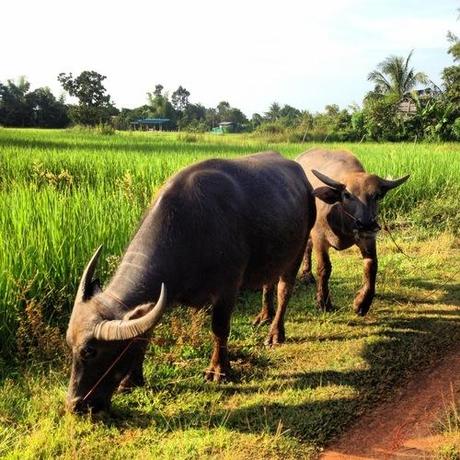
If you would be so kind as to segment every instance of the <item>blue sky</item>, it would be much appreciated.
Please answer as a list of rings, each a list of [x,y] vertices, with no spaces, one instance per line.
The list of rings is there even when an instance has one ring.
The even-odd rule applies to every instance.
[[[453,62],[447,52],[446,32],[450,30],[460,35],[460,21],[457,21],[459,0],[349,0],[301,1],[297,0],[263,1],[169,0],[165,1],[143,0],[131,1],[82,0],[76,2],[65,0],[20,1],[2,3],[0,36],[1,52],[0,81],[24,75],[31,81],[33,87],[49,86],[57,96],[62,92],[55,77],[61,72],[78,73],[83,70],[95,70],[107,76],[106,87],[118,107],[136,107],[146,102],[146,92],[153,90],[154,84],[161,83],[172,93],[180,83],[191,92],[191,101],[214,107],[220,100],[227,100],[250,116],[255,112],[263,113],[273,101],[312,111],[322,110],[326,104],[337,103],[343,108],[352,103],[361,103],[363,95],[373,87],[365,78],[387,55],[406,55],[415,48],[412,64],[418,70],[426,72],[433,81],[439,83],[442,69]]]

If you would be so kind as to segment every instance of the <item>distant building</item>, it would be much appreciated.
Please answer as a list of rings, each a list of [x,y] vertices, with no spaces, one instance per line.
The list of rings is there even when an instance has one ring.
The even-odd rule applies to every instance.
[[[218,126],[212,129],[212,133],[219,134],[228,133],[232,133],[237,131],[238,127],[237,123],[231,122],[220,122]]]
[[[418,90],[414,90],[410,92],[405,94],[403,98],[399,101],[398,106],[398,112],[403,115],[408,116],[414,115],[417,111],[417,105],[415,101],[418,100],[422,102],[431,98],[435,98],[441,94],[441,91],[437,87],[433,88],[427,88]]]
[[[170,119],[166,118],[142,118],[130,123],[131,129],[137,130],[148,131],[152,131],[157,130],[161,131],[165,128],[169,128]]]
[[[404,96],[400,101],[398,104],[398,112],[405,115],[411,115],[415,114],[417,110],[417,106],[413,98],[409,96]]]

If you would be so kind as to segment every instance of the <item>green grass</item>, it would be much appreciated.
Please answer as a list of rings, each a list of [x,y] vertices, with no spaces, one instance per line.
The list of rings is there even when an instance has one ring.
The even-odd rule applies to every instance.
[[[460,339],[458,312],[460,294],[458,229],[460,221],[457,198],[460,192],[460,150],[458,144],[381,144],[327,145],[353,150],[370,171],[395,177],[411,172],[410,181],[385,199],[383,210],[396,238],[412,259],[400,255],[386,233],[380,236],[379,294],[368,318],[356,318],[351,311],[352,297],[360,285],[362,267],[356,250],[333,254],[332,290],[337,309],[333,314],[322,315],[313,308],[313,291],[299,284],[287,313],[287,344],[270,351],[261,346],[267,329],[253,329],[250,324],[259,307],[260,293],[242,293],[233,319],[230,350],[238,381],[227,385],[205,384],[201,378],[211,350],[208,316],[180,309],[167,315],[155,335],[146,365],[147,386],[128,395],[114,397],[114,416],[96,421],[67,415],[62,408],[68,376],[68,360],[52,358],[54,353],[64,355],[62,340],[79,277],[88,257],[102,241],[105,245],[101,276],[105,280],[159,185],[174,172],[188,164],[209,157],[230,157],[271,148],[292,158],[313,145],[271,144],[245,136],[203,136],[185,137],[167,133],[119,134],[110,137],[76,131],[0,130],[0,391],[0,457],[13,458],[83,457],[94,458],[308,458],[361,413],[392,394],[396,387],[422,367],[428,366]],[[18,356],[24,363],[13,363]]]

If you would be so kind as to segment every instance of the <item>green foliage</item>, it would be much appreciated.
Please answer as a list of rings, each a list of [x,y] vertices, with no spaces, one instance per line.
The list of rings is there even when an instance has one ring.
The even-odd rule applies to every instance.
[[[428,79],[427,75],[421,72],[416,72],[410,65],[410,60],[413,53],[413,49],[406,58],[399,56],[389,56],[377,66],[377,70],[372,71],[368,76],[368,80],[374,83],[378,92],[385,94],[394,95],[400,99],[415,87],[419,83],[428,84]]]
[[[364,116],[364,125],[366,132],[370,139],[375,140],[385,139],[393,141],[398,140],[399,122],[397,115],[397,104],[393,96],[387,96],[385,97],[369,99],[363,110]]]
[[[104,123],[108,123],[112,115],[116,114],[117,110],[111,101],[110,95],[106,94],[106,90],[102,83],[107,77],[93,71],[82,71],[78,77],[73,77],[72,73],[66,74],[61,72],[58,76],[58,80],[61,84],[64,90],[79,100],[79,104],[75,106],[71,106],[69,112],[70,117],[74,123],[79,124],[93,126]]]
[[[171,102],[174,108],[177,112],[181,113],[186,109],[189,104],[189,100],[190,92],[184,88],[180,85],[177,89],[177,90],[173,92],[171,98]]]
[[[147,93],[148,102],[149,110],[149,116],[155,118],[167,118],[171,120],[173,125],[175,124],[176,120],[176,113],[173,106],[169,100],[169,97],[168,93],[162,93],[164,87],[161,85],[156,85],[155,90],[151,93]]]
[[[51,92],[49,88],[45,87],[30,91],[30,84],[23,76],[16,83],[9,79],[6,84],[0,83],[0,125],[7,126],[35,127],[54,128],[61,128],[67,126],[69,120],[66,107],[63,100],[57,100]]]
[[[190,92],[181,85],[170,96],[162,84],[157,84],[152,92],[147,93],[148,103],[134,109],[122,108],[119,113],[113,105],[102,83],[106,77],[93,71],[85,71],[75,78],[70,74],[61,73],[58,78],[66,91],[79,99],[79,104],[65,107],[62,100],[57,101],[47,88],[41,88],[29,94],[30,85],[23,79],[16,84],[10,81],[6,85],[0,84],[0,124],[7,126],[28,126],[51,127],[64,126],[68,123],[67,112],[74,123],[93,126],[111,124],[116,130],[127,130],[131,128],[131,123],[141,118],[166,118],[170,120],[164,129],[195,132],[206,132],[218,127],[220,123],[228,123],[227,127],[221,127],[220,131],[236,132],[254,131],[255,136],[266,136],[275,141],[303,142],[308,141],[418,141],[422,140],[435,141],[458,140],[458,128],[453,125],[460,116],[460,66],[455,65],[460,58],[460,48],[458,36],[448,32],[449,45],[448,53],[452,55],[455,64],[443,70],[443,90],[434,85],[423,72],[417,72],[410,64],[413,51],[405,58],[398,56],[388,56],[368,76],[368,80],[375,84],[375,88],[364,97],[362,109],[356,105],[343,110],[334,104],[326,105],[324,111],[313,114],[286,104],[272,103],[264,115],[255,112],[249,122],[242,110],[231,106],[228,101],[222,101],[214,108],[190,102]],[[420,83],[431,86],[417,92],[411,91]],[[404,104],[416,105],[416,110],[404,110]]]
[[[452,131],[454,135],[456,140],[460,140],[460,117],[456,117],[455,121],[452,126]]]
[[[248,121],[246,117],[241,110],[233,107],[226,101],[222,101],[216,106],[215,121],[216,123],[225,122],[229,122],[234,124],[236,128],[236,131],[239,131],[247,125]]]
[[[446,97],[455,105],[460,114],[460,65],[456,64],[445,68],[442,73],[443,83],[444,84]],[[451,45],[448,51],[452,56],[455,64],[460,61],[460,41],[458,37],[449,32],[448,35],[448,40]]]

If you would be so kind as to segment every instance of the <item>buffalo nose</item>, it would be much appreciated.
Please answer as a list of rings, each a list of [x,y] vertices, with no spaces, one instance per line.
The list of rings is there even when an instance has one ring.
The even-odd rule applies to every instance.
[[[356,219],[355,223],[358,231],[379,231],[381,228],[376,219],[375,218],[373,219],[368,220],[370,221],[363,222],[359,219]]]

